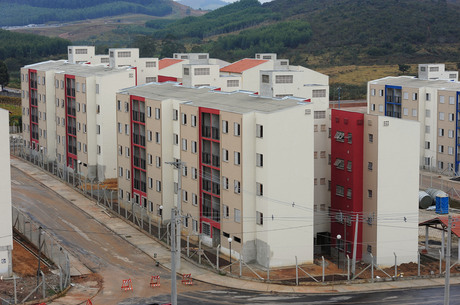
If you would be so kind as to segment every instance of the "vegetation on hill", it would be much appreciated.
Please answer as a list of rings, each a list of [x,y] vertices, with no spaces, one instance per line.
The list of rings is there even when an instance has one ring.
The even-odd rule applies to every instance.
[[[214,10],[223,6],[227,5],[228,3],[221,0],[178,0],[180,3],[193,8],[195,9],[210,10]]]
[[[167,0],[85,0],[78,1],[49,0],[0,0],[0,26],[8,26],[34,24],[40,24],[50,22],[66,22],[78,20],[92,19],[102,17],[120,15],[130,13],[140,13],[155,16],[165,16],[171,14],[173,10],[173,5],[171,1]]]
[[[0,41],[3,41],[0,45],[0,61],[4,62],[10,72],[10,82],[12,80],[17,82],[20,67],[29,64],[52,57],[66,56],[67,50],[67,46],[71,44],[69,41],[59,38],[52,38],[30,34],[17,33],[0,29]]]

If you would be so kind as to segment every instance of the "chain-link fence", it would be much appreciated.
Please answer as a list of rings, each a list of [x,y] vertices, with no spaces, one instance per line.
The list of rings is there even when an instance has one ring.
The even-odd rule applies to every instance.
[[[205,245],[200,241],[202,236],[198,235],[183,235],[181,241],[181,250],[183,257],[192,262],[216,272],[249,279],[279,283],[297,285],[308,282],[349,281],[363,280],[368,281],[389,279],[393,280],[401,278],[403,273],[407,276],[430,276],[437,265],[436,259],[432,261],[424,256],[417,263],[405,264],[398,263],[398,250],[394,251],[396,259],[396,267],[382,268],[372,262],[374,258],[370,259],[367,263],[357,261],[355,273],[352,269],[352,259],[342,252],[338,253],[334,247],[329,254],[315,256],[314,264],[306,265],[297,265],[297,258],[292,256],[292,268],[274,268],[261,266],[253,263],[247,263],[244,257],[232,255],[232,259],[220,252],[220,247],[214,248]],[[120,204],[118,200],[118,192],[116,188],[111,189],[105,184],[83,176],[72,169],[47,160],[46,156],[40,152],[25,148],[20,140],[12,138],[11,153],[49,172],[108,210],[132,223],[164,245],[169,246],[171,237],[170,224],[148,212],[147,207],[143,207],[132,202]],[[444,189],[454,187],[444,183]],[[439,272],[435,272],[433,276],[438,276]]]
[[[56,240],[49,233],[44,230],[28,216],[13,206],[12,210],[13,230],[22,238],[14,239],[26,249],[30,250],[32,255],[36,255],[38,264],[36,277],[14,276],[9,279],[3,279],[2,290],[0,297],[2,304],[16,304],[39,299],[44,299],[60,292],[70,286],[70,263],[68,254]],[[31,244],[37,249],[29,249],[29,244]],[[38,250],[38,255],[34,254]],[[43,272],[47,270],[50,272]]]

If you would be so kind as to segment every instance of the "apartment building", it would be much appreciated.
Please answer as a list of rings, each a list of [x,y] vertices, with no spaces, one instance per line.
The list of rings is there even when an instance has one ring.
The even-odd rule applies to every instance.
[[[454,71],[444,71],[444,65],[438,64],[419,65],[419,77],[402,76],[398,77],[388,77],[368,82],[368,113],[417,121],[421,123],[420,139],[421,143],[420,150],[420,166],[426,169],[435,170],[446,175],[458,175],[460,159],[459,155],[458,124],[459,115],[458,102],[458,92],[460,92],[460,83],[456,80],[458,76]]]
[[[358,260],[371,261],[371,253],[377,264],[390,266],[394,264],[394,253],[398,258],[398,264],[417,261],[418,243],[418,161],[420,141],[418,137],[420,127],[419,123],[388,117],[331,109],[331,120],[331,242],[340,252],[342,257],[353,257],[353,246],[356,242],[356,256]],[[357,225],[357,239],[354,238]]]
[[[314,250],[314,160],[315,114],[314,103],[295,98],[273,99],[241,92],[225,93],[207,88],[191,88],[170,83],[155,83],[122,90],[117,96],[117,121],[120,126],[132,125],[132,133],[127,133],[122,129],[117,132],[118,150],[118,170],[119,200],[124,205],[138,204],[144,207],[148,213],[169,221],[174,203],[181,194],[181,213],[183,217],[183,235],[200,236],[203,242],[211,246],[222,245],[222,252],[230,253],[228,238],[232,238],[232,255],[237,256],[241,253],[245,261],[255,261],[265,266],[284,266],[293,264],[297,255],[300,263],[312,262]],[[166,163],[178,160],[184,162],[184,166],[178,169]],[[178,171],[180,171],[182,188],[178,189]]]
[[[116,177],[116,138],[112,136],[117,131],[115,95],[119,89],[136,84],[135,69],[128,67],[112,68],[101,65],[72,64],[64,60],[38,63],[26,66],[21,69],[22,106],[23,118],[23,136],[26,147],[35,151],[44,159],[50,162],[57,162],[58,166],[71,168],[89,178],[95,178],[100,181]]]
[[[68,62],[74,64],[97,65],[103,65],[112,68],[132,67],[135,71],[135,77],[136,85],[139,84],[139,85],[151,82],[155,82],[158,80],[159,62],[158,58],[142,58],[140,57],[138,48],[111,48],[108,50],[108,54],[96,55],[94,46],[68,46]]]
[[[0,277],[9,277],[13,275],[12,260],[13,241],[12,222],[11,182],[10,167],[9,135],[9,130],[8,126],[9,118],[9,111],[0,108],[0,122],[1,126],[0,131],[0,171],[3,177],[0,180],[0,192],[2,195],[0,199]]]

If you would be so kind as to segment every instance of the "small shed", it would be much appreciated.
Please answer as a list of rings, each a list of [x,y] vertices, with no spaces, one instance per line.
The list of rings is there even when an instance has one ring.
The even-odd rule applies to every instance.
[[[443,216],[439,216],[429,220],[419,223],[419,226],[425,226],[425,247],[427,251],[429,247],[429,228],[442,231],[441,254],[443,258],[445,255],[445,247],[446,249],[445,241],[446,237],[445,234],[448,229],[448,215]],[[458,259],[460,262],[460,215],[451,215],[452,219],[452,225],[451,232],[457,237],[458,241],[458,250],[459,255]]]

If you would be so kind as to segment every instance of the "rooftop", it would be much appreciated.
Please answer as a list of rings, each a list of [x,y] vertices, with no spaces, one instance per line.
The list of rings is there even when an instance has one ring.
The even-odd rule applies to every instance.
[[[161,100],[173,99],[181,101],[197,107],[202,107],[216,109],[229,112],[240,113],[260,112],[269,113],[278,111],[297,106],[300,104],[307,104],[301,99],[289,97],[281,99],[260,97],[249,92],[243,92],[237,91],[230,93],[224,93],[219,91],[215,91],[208,87],[193,88],[181,86],[176,83],[166,82],[168,83],[151,83],[135,87],[123,89],[120,93],[124,94],[133,95],[155,100]]]
[[[458,82],[447,80],[426,80],[420,79],[414,76],[400,76],[398,77],[391,76],[371,81],[368,83],[373,84],[390,85],[416,88],[427,87],[440,89],[451,90],[460,90],[460,82]]]
[[[237,73],[241,73],[247,70],[257,66],[264,63],[268,61],[268,60],[248,59],[246,58],[224,67],[219,70],[222,72]]]
[[[163,69],[170,66],[183,61],[184,60],[178,59],[169,58],[165,58],[160,60],[159,61],[159,70]]]
[[[32,69],[36,69],[42,71],[56,71],[56,73],[64,73],[73,75],[86,77],[91,76],[109,74],[113,73],[117,73],[121,71],[124,71],[130,67],[125,67],[114,69],[115,68],[110,68],[104,65],[96,66],[93,65],[77,64],[70,63],[65,60],[60,60],[58,61],[49,61],[28,65],[24,68]]]

